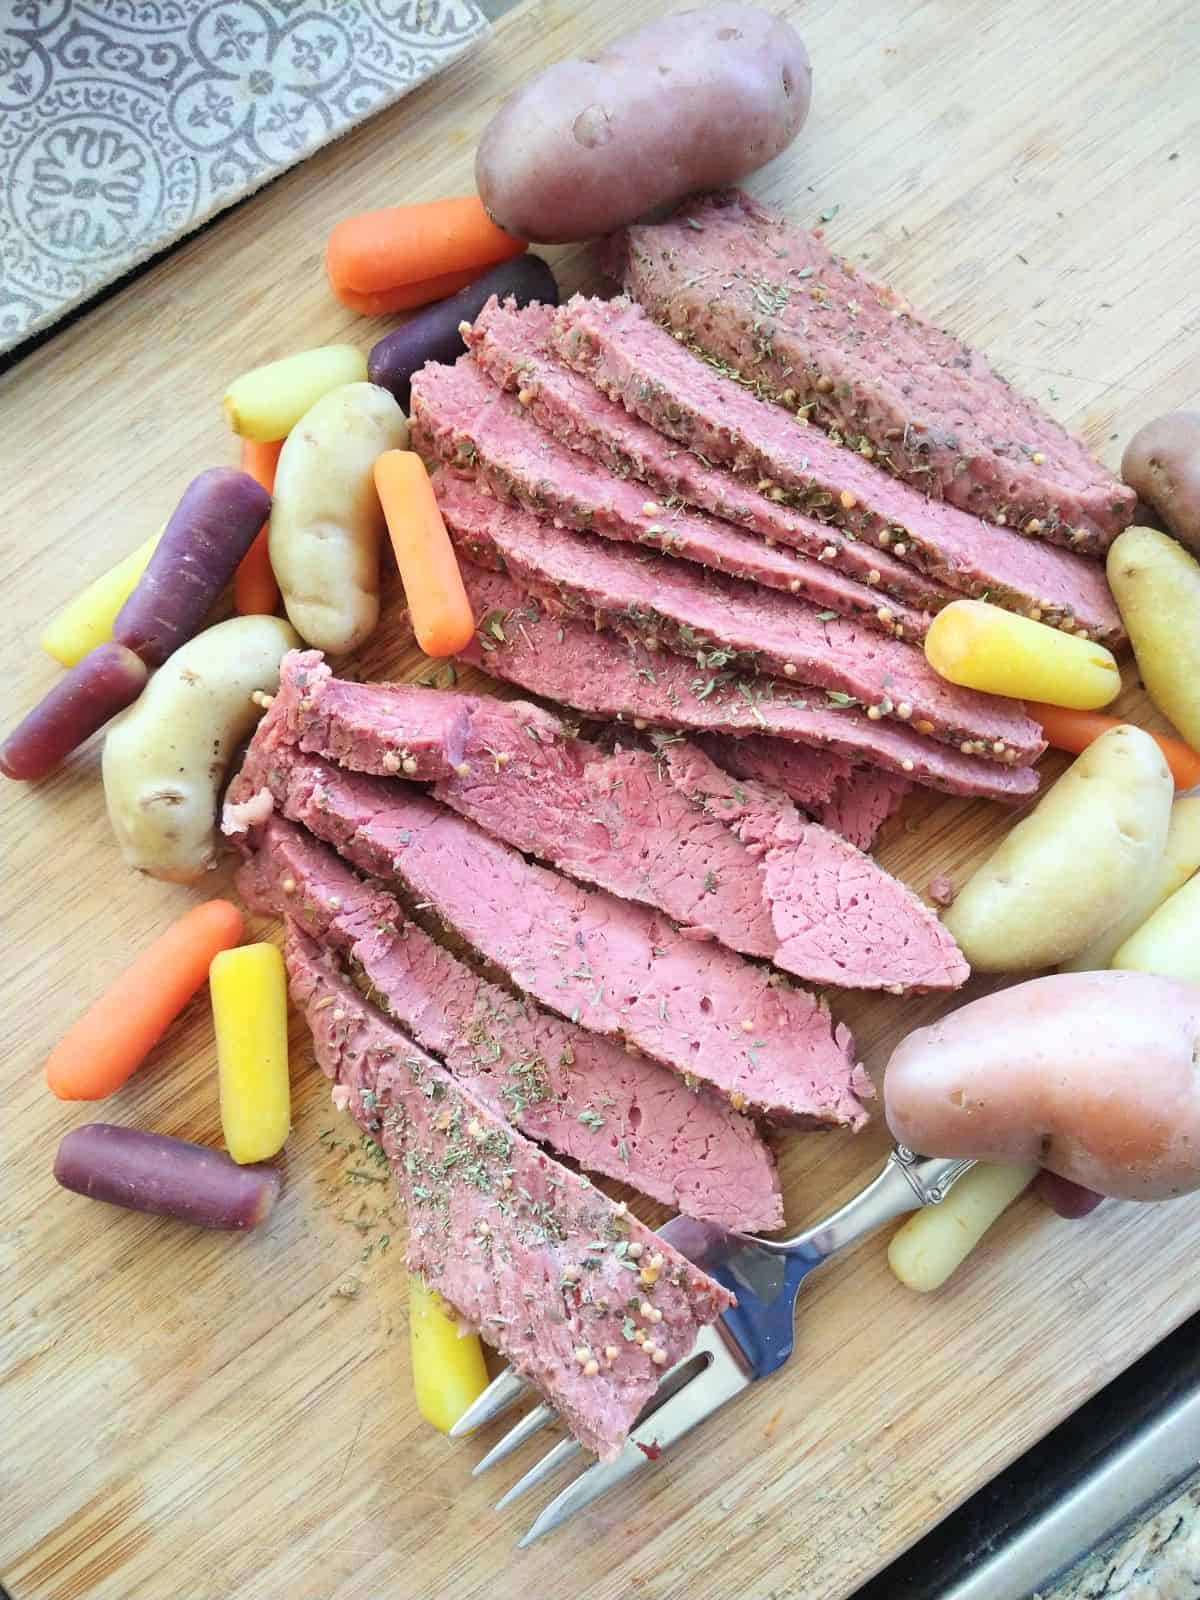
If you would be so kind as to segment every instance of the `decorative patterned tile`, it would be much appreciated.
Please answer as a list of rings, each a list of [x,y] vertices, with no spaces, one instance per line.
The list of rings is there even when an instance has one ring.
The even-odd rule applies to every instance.
[[[476,0],[51,0],[0,0],[0,352],[47,325],[115,278],[441,70],[489,27]]]

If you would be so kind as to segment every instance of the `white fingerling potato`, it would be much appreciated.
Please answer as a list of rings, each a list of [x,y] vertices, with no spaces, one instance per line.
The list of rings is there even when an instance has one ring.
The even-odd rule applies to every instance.
[[[1162,751],[1149,735],[1125,723],[1104,733],[1087,748],[967,882],[942,919],[973,968],[983,972],[1032,971],[1068,960],[1113,924],[1145,881],[1156,872],[1165,847],[1174,788]]]
[[[379,612],[379,552],[385,523],[373,478],[374,460],[386,450],[407,448],[409,423],[390,392],[369,383],[351,383],[324,395],[306,412],[287,437],[277,465],[269,538],[270,561],[290,620],[308,644],[335,655],[352,650],[365,641],[375,627]]]
[[[1197,874],[1160,905],[1142,926],[1117,949],[1111,963],[1113,968],[1146,972],[1200,986],[1200,874]]]
[[[889,1266],[900,1281],[915,1291],[928,1292],[940,1288],[968,1256],[996,1220],[1031,1183],[1038,1169],[1034,1164],[976,1165],[954,1184],[943,1201],[914,1213],[894,1234],[888,1248]]]
[[[1158,866],[1134,892],[1127,909],[1112,926],[1075,956],[1061,965],[1063,971],[1091,971],[1109,967],[1116,951],[1170,897],[1200,868],[1200,795],[1185,795],[1175,800],[1171,810],[1166,846]]]
[[[177,882],[194,882],[216,863],[218,841],[215,826],[218,794],[233,752],[262,714],[252,697],[256,691],[272,692],[278,685],[281,657],[300,643],[294,629],[281,618],[257,615],[232,618],[203,631],[174,652],[154,675],[136,703],[111,724],[104,745],[102,771],[108,814],[127,864],[151,876]]]
[[[1125,530],[1111,545],[1107,559],[1107,577],[1130,638],[1142,680],[1153,704],[1169,720],[1193,749],[1200,750],[1200,563],[1169,535],[1150,528],[1133,526]]]
[[[367,358],[358,348],[348,345],[330,345],[307,350],[248,371],[235,380],[224,396],[223,409],[226,421],[235,433],[260,443],[284,439],[311,406],[325,394],[341,386],[367,380]]]

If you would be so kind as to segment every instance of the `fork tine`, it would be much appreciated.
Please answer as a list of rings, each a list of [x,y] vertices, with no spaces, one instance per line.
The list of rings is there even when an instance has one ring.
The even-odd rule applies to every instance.
[[[558,1414],[549,1405],[542,1403],[526,1414],[472,1469],[472,1476],[477,1476],[513,1452],[529,1438],[555,1421]]]
[[[502,1510],[553,1473],[562,1464],[578,1453],[582,1453],[583,1448],[574,1438],[565,1438],[550,1449],[522,1478],[518,1480],[496,1504],[495,1509]]]
[[[702,1329],[692,1353],[672,1371],[689,1363],[701,1352],[711,1357],[704,1370],[686,1382],[669,1400],[634,1427],[620,1453],[613,1461],[594,1465],[572,1480],[544,1509],[518,1544],[524,1549],[562,1524],[577,1512],[648,1465],[650,1461],[746,1387],[752,1381],[747,1369],[715,1327]]]
[[[510,1407],[524,1392],[527,1387],[526,1381],[518,1376],[510,1367],[506,1367],[467,1409],[449,1430],[449,1436],[455,1438],[461,1437],[494,1418]]]

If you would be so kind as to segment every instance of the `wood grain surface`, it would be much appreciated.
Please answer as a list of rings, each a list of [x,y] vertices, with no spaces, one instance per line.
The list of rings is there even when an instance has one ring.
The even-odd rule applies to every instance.
[[[528,1554],[513,1547],[538,1505],[495,1515],[490,1504],[538,1447],[488,1480],[469,1477],[480,1443],[449,1443],[417,1418],[408,1374],[402,1220],[379,1185],[355,1181],[352,1125],[334,1113],[299,1023],[293,1029],[295,1127],[284,1156],[286,1191],[268,1226],[246,1237],[208,1234],[90,1203],[55,1188],[50,1167],[61,1134],[96,1117],[220,1142],[208,998],[199,998],[126,1091],[102,1106],[60,1105],[45,1090],[41,1063],[65,1025],[195,894],[124,872],[105,820],[95,744],[41,786],[3,785],[3,1141],[0,1145],[0,1574],[16,1600],[361,1600],[572,1595],[580,1600],[838,1600],[1200,1304],[1194,1261],[1200,1198],[1152,1209],[1112,1203],[1075,1226],[1024,1200],[942,1294],[917,1299],[890,1278],[879,1239],[817,1276],[806,1291],[794,1360],[645,1476]],[[1188,0],[817,0],[779,7],[801,24],[817,66],[814,112],[801,140],[751,185],[808,225],[828,211],[827,237],[973,342],[1114,464],[1129,433],[1161,410],[1196,402],[1198,15]],[[56,679],[35,638],[49,612],[159,525],[197,469],[237,458],[219,414],[222,388],[241,369],[309,344],[378,335],[327,295],[322,245],[337,218],[363,208],[468,190],[476,135],[503,95],[538,67],[673,7],[588,0],[535,0],[440,80],[290,173],[40,349],[0,381],[5,720],[9,723]],[[960,878],[1010,822],[998,808],[923,795],[891,827],[881,858],[921,891],[940,872]],[[879,1125],[858,1137],[790,1136],[780,1144],[790,1221],[797,1225],[851,1192],[887,1145]],[[891,1044],[945,1002],[837,997],[877,1078]],[[401,599],[392,579],[387,622],[357,663],[365,675],[411,675],[424,664],[398,644]],[[554,252],[567,288],[592,280],[586,251]],[[1132,680],[1123,707],[1153,721]]]

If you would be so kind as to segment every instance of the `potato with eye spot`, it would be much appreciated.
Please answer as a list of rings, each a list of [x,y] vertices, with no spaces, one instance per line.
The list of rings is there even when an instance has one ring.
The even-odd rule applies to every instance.
[[[1174,785],[1160,747],[1144,731],[1124,723],[1106,732],[1085,750],[965,884],[942,919],[974,969],[985,972],[1027,971],[1053,966],[1074,956],[1118,919],[1143,881],[1157,870],[1166,845]]]
[[[1138,494],[1140,498],[1160,515],[1175,539],[1200,556],[1200,411],[1178,411],[1158,417],[1141,428],[1129,442],[1122,457],[1121,476]]]
[[[892,1054],[883,1081],[888,1128],[899,1142],[928,1154],[1000,1163],[1032,1162],[1099,1194],[1141,1201],[1165,1200],[1200,1187],[1200,988],[1145,972],[1109,971],[1045,976],[984,997],[907,1036]]]
[[[558,62],[533,78],[506,100],[483,132],[476,158],[476,187],[487,211],[504,231],[532,241],[561,243],[598,237],[695,191],[732,184],[779,154],[796,136],[808,115],[812,71],[804,43],[788,23],[755,6],[725,3],[671,15],[623,36],[587,59]]]
[[[107,811],[127,865],[152,877],[183,883],[194,882],[217,863],[216,814],[218,794],[234,750],[257,722],[263,708],[252,699],[256,691],[272,691],[278,686],[281,658],[300,643],[295,630],[280,617],[257,615],[232,618],[203,631],[174,652],[154,675],[136,703],[110,725],[103,749],[102,770]]]

